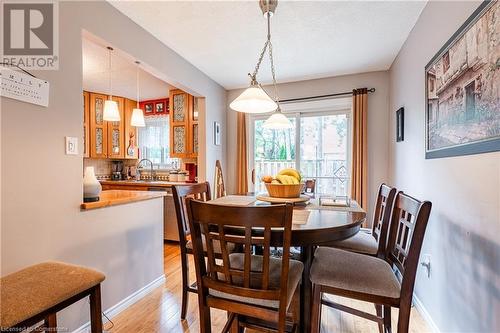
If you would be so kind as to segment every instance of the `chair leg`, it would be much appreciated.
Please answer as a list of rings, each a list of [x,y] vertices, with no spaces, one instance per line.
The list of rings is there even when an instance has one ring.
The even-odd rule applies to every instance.
[[[321,287],[315,284],[313,286],[312,304],[311,307],[311,333],[318,333],[320,332],[321,320],[321,297],[322,299],[321,292]]]
[[[189,264],[188,260],[187,255],[186,253],[181,253],[181,259],[182,281],[182,289],[181,312],[181,318],[183,321],[186,317],[187,310],[188,306],[189,297],[188,293],[189,283]]]
[[[45,332],[47,333],[51,332],[49,333],[57,332],[57,322],[56,313],[52,313],[47,316],[44,321],[44,325],[46,329]]]
[[[411,307],[410,306],[410,302],[407,303],[409,304],[401,304],[401,306],[399,310],[398,323],[398,333],[407,333],[409,330],[409,323]]]
[[[211,325],[210,308],[204,304],[200,301],[199,303],[199,307],[200,333],[211,333]]]
[[[384,312],[383,316],[384,320],[384,332],[386,333],[390,333],[392,332],[391,325],[391,307],[386,305],[384,305],[383,308],[383,312]],[[399,333],[399,330],[398,331]]]
[[[383,306],[379,304],[375,304],[376,314],[378,317],[382,317],[383,319]],[[379,333],[384,333],[384,326],[383,324],[379,322],[378,325]]]
[[[102,319],[101,312],[101,297],[100,284],[99,284],[93,288],[90,294],[90,313],[91,329],[91,333],[102,333]]]

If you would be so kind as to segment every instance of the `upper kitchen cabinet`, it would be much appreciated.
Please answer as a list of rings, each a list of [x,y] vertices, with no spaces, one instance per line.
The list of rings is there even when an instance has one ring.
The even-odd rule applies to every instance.
[[[133,109],[136,107],[136,101],[128,99],[125,99],[124,135],[125,139],[125,159],[138,159],[137,132],[137,128],[131,125],[131,121]]]
[[[83,150],[83,155],[84,157],[88,157],[90,156],[89,149],[90,148],[89,141],[89,131],[90,133],[89,124],[90,111],[89,108],[90,108],[89,93],[87,92],[83,92],[83,106],[84,114],[83,135],[83,143],[84,141]]]
[[[107,122],[103,120],[104,107],[104,103],[108,96],[101,94],[93,93],[89,93],[90,108],[89,127],[90,131],[89,135],[90,141],[89,139],[90,147],[89,152],[91,158],[104,158],[108,157],[107,152],[108,140],[108,129]]]
[[[178,89],[170,91],[170,96],[169,100],[170,104],[170,142],[171,146],[170,151],[170,157],[181,158],[193,158],[197,157],[198,145],[198,114],[194,112],[194,97],[183,91]]]
[[[108,127],[107,129],[108,133],[108,137],[107,158],[125,158],[125,136],[124,132],[125,128],[124,123],[125,118],[124,113],[125,105],[125,101],[123,97],[117,97],[113,96],[113,100],[118,103],[118,107],[120,114],[120,121],[112,122],[108,122]]]

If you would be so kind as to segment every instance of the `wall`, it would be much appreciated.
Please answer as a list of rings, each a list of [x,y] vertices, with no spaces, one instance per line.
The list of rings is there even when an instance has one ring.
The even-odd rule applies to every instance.
[[[281,99],[285,99],[327,94],[350,91],[355,88],[376,88],[376,92],[369,94],[368,101],[368,143],[369,151],[368,155],[369,207],[373,207],[375,194],[380,183],[387,182],[388,136],[389,127],[388,118],[388,109],[389,95],[388,91],[389,79],[388,72],[373,72],[368,73],[327,78],[279,84],[278,91]],[[227,95],[228,114],[227,119],[227,157],[228,165],[224,170],[226,175],[228,192],[233,194],[236,190],[236,112],[229,108],[229,103],[240,94],[242,90],[230,90]]]
[[[390,174],[391,182],[400,189],[419,198],[432,201],[433,206],[422,253],[431,255],[431,278],[421,268],[417,275],[416,293],[438,329],[444,332],[500,332],[500,219],[500,152],[427,160],[424,156],[424,139],[425,85],[424,68],[427,63],[478,6],[480,2],[428,2],[417,23],[390,69]],[[405,106],[405,142],[396,143],[394,130],[395,112],[401,106]]]
[[[128,206],[121,206],[84,213],[78,208],[82,199],[82,156],[64,155],[64,136],[81,137],[83,120],[82,97],[82,29],[107,41],[113,46],[137,58],[154,69],[170,83],[206,98],[206,111],[201,120],[200,137],[206,137],[207,145],[200,153],[200,173],[212,175],[216,158],[224,161],[225,145],[212,146],[211,133],[212,122],[218,120],[225,127],[226,97],[224,89],[114,8],[105,1],[95,2],[59,2],[59,32],[60,66],[58,71],[38,71],[33,74],[50,82],[50,104],[47,109],[1,97],[1,220],[1,244],[2,274],[7,274],[28,265],[50,259],[56,259],[93,266],[103,270],[109,278],[103,290],[103,308],[107,308],[158,277],[163,263],[150,252],[161,254],[161,250],[151,248],[163,233],[155,227],[160,225],[161,205],[159,200]],[[88,309],[85,303],[73,306],[61,319],[61,324],[73,330],[88,319]],[[147,270],[140,262],[155,269]],[[124,271],[117,267],[129,269]]]

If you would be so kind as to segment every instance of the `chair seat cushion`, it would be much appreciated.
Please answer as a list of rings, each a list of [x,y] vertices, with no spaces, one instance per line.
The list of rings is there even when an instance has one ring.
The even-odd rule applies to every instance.
[[[220,254],[222,253],[221,250],[220,242],[218,240],[214,240],[213,242],[214,250],[215,253]],[[227,243],[227,249],[229,253],[235,252],[234,251],[235,247],[235,243]],[[186,248],[192,251],[193,247],[192,240],[188,240],[186,243]],[[202,235],[202,239],[203,249],[205,253],[207,250],[206,240],[204,235]]]
[[[287,290],[288,299],[287,300],[287,309],[290,304],[296,289],[301,279],[303,270],[303,266],[302,262],[295,260],[289,260],[289,268]],[[210,289],[209,293],[214,296],[244,303],[277,309],[279,306],[279,301],[273,300],[268,300],[237,296],[229,294],[216,290]],[[269,289],[279,289],[281,281],[281,259],[271,257],[269,264]],[[234,253],[230,255],[230,263],[232,269],[243,270],[244,264],[244,253]],[[262,272],[263,257],[259,255],[252,255],[251,260],[251,272]],[[261,278],[253,278],[250,282],[250,287],[253,288],[260,289],[261,285]],[[234,284],[242,287],[243,281],[233,277]]]
[[[372,255],[376,255],[378,248],[378,243],[370,231],[366,230],[362,230],[351,237],[344,240],[338,241],[332,243],[328,243],[328,245],[333,247],[347,250],[359,253],[362,253]]]
[[[324,286],[371,295],[374,295],[396,299],[400,297],[400,284],[391,267],[386,261],[378,258],[333,248],[320,247],[316,250],[310,274],[311,283]]]
[[[0,321],[0,327],[5,328],[11,327],[40,313],[76,295],[101,283],[105,278],[104,274],[97,271],[80,266],[57,262],[45,262],[21,270],[8,275],[0,279],[0,302],[1,306]]]

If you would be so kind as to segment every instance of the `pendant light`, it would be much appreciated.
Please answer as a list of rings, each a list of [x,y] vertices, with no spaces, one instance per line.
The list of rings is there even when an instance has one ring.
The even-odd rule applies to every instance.
[[[263,123],[262,127],[268,129],[289,129],[293,127],[292,123],[290,121],[282,112],[279,106],[278,108],[275,113],[274,113]]]
[[[136,108],[133,109],[131,119],[131,126],[140,127],[145,127],[145,123],[143,110],[139,108],[139,66],[140,62],[136,61],[137,66],[136,71],[136,84],[137,84],[136,88],[137,96],[136,103]]]
[[[259,4],[264,15],[267,19],[267,38],[253,73],[252,74],[248,74],[250,78],[250,86],[234,100],[230,103],[230,107],[235,111],[247,113],[265,113],[273,111],[277,109],[278,105],[275,100],[272,99],[257,81],[257,75],[260,66],[267,49],[269,52],[269,56],[271,60],[271,64],[273,76],[273,82],[275,82],[274,68],[272,58],[272,49],[270,29],[270,19],[276,8],[277,4],[277,0],[260,0]]]
[[[109,99],[105,101],[104,106],[103,116],[103,120],[108,121],[120,121],[120,113],[119,111],[117,102],[112,100],[112,76],[111,57],[111,53],[113,50],[113,48],[108,46],[107,48],[109,52],[109,92],[110,92]]]

